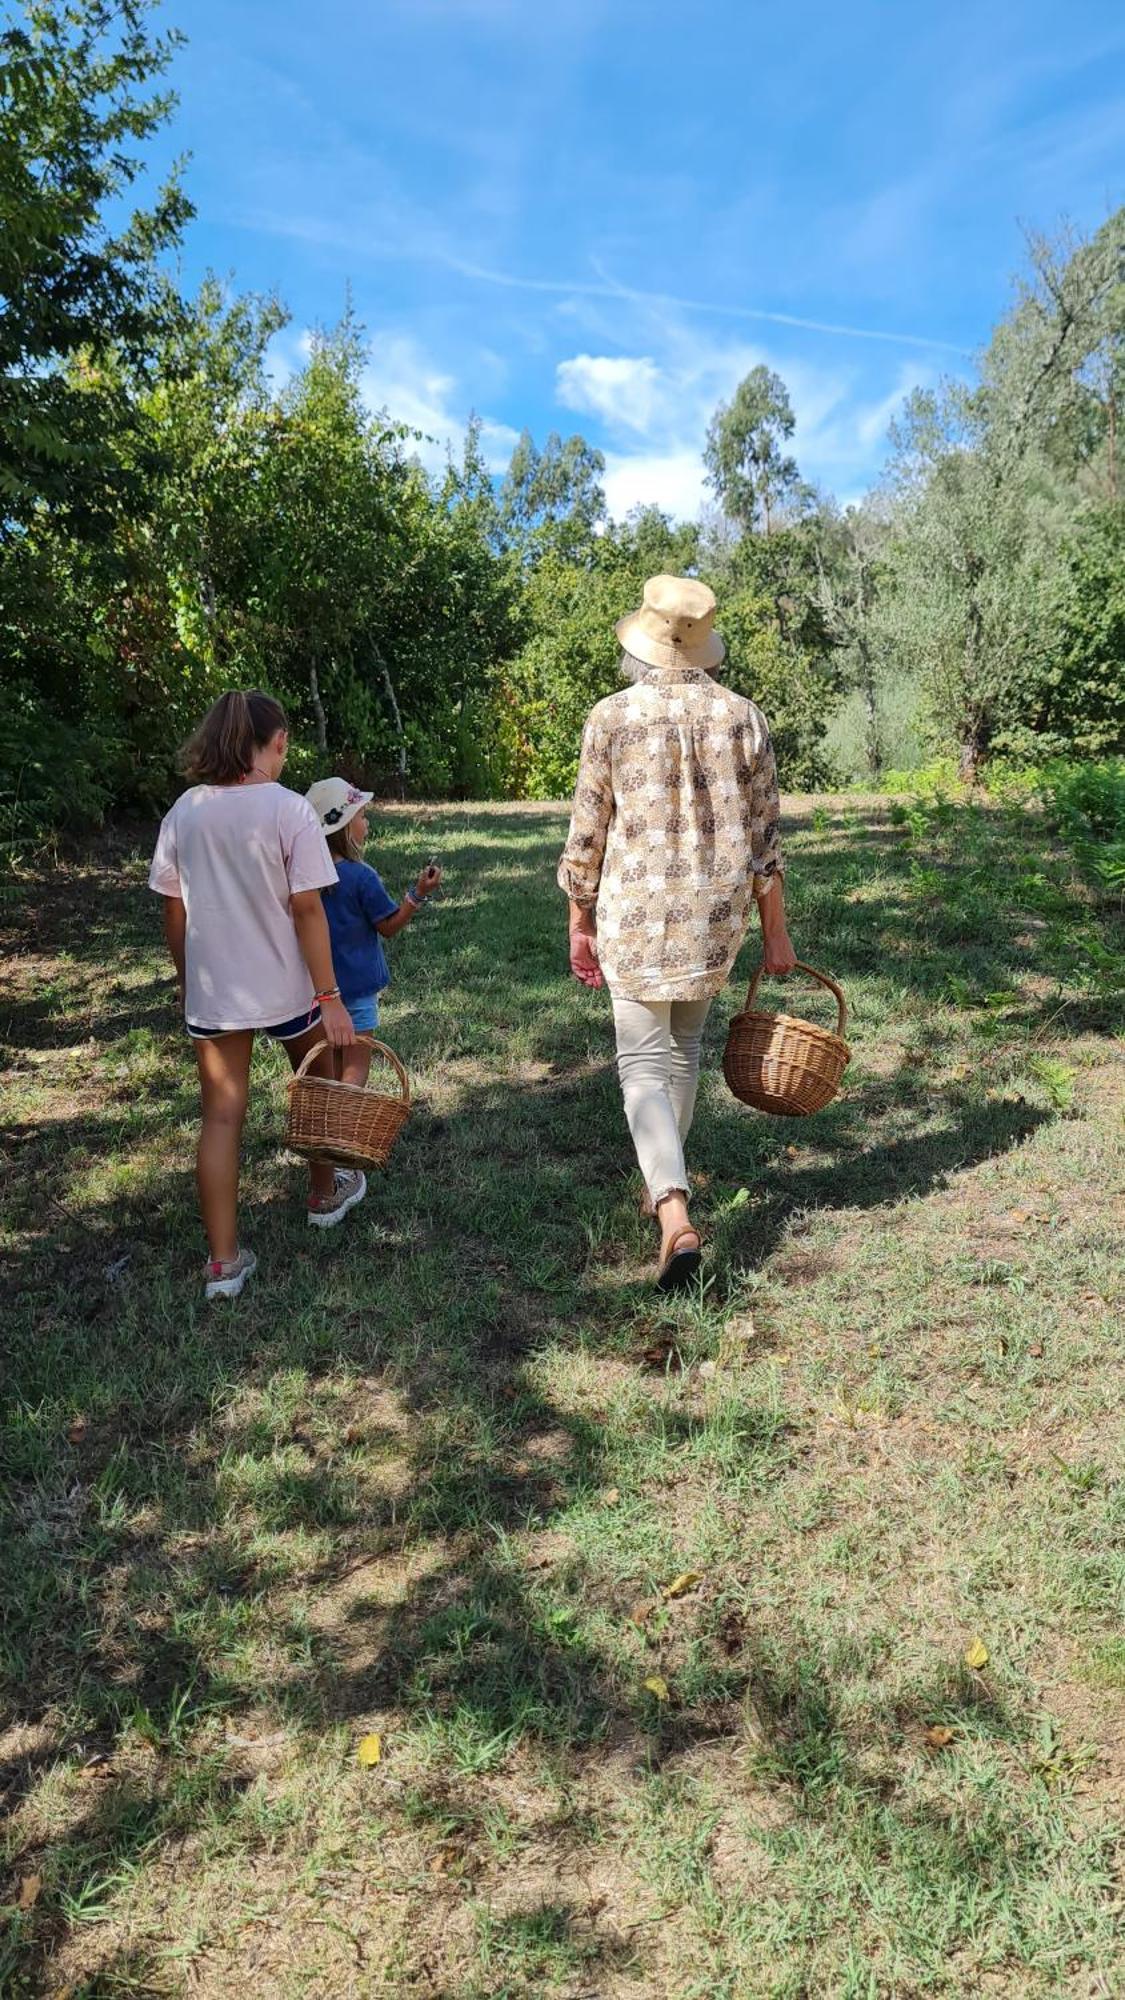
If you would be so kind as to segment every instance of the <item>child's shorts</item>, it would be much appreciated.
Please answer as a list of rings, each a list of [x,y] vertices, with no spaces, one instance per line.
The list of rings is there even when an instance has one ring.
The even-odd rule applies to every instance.
[[[270,1039],[282,1043],[297,1039],[311,1028],[318,1026],[321,1020],[320,1006],[315,1004],[309,1012],[282,1023],[271,1026],[264,1026],[254,1031],[265,1033]],[[208,1028],[187,1022],[186,1027],[189,1037],[197,1041],[223,1038],[231,1033],[246,1032],[242,1030]]]
[[[360,999],[345,1002],[352,1021],[353,1026],[357,1033],[374,1033],[379,1023],[379,1007],[377,994]]]

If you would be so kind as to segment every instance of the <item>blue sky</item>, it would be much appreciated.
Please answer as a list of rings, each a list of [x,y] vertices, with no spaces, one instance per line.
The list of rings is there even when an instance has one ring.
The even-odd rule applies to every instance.
[[[243,289],[278,289],[294,318],[276,346],[279,369],[297,365],[310,327],[337,319],[349,285],[371,341],[369,399],[436,437],[424,455],[438,464],[472,408],[483,417],[489,461],[501,467],[519,430],[579,429],[605,452],[612,512],[649,499],[690,518],[703,498],[700,452],[708,415],[751,365],[763,360],[783,375],[794,401],[801,471],[849,500],[877,475],[894,407],[914,384],[965,371],[1009,300],[1026,227],[1095,226],[1125,195],[1125,12],[1110,0],[954,0],[952,5],[698,0],[694,8],[630,0],[175,0],[164,13],[190,37],[173,73],[181,98],[170,145],[192,153],[187,182],[198,209],[183,259],[189,284],[211,267]]]

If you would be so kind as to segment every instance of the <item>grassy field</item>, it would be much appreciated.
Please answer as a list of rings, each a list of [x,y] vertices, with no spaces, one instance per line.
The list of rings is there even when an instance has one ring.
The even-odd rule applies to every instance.
[[[714,1015],[694,1153],[710,1259],[697,1296],[659,1301],[613,1072],[606,1001],[567,982],[554,864],[565,822],[555,809],[401,810],[380,816],[373,852],[393,884],[434,847],[448,868],[448,893],[395,947],[383,1032],[411,1065],[419,1103],[390,1171],[340,1232],[305,1228],[301,1177],[281,1152],[281,1059],[258,1053],[243,1223],[261,1272],[238,1303],[204,1307],[190,1167],[196,1095],[144,884],[144,842],[121,838],[18,882],[0,909],[9,933],[3,1002],[5,1343],[0,1510],[2,1602],[0,1989],[5,1995],[397,1996],[743,2000],[743,1996],[1108,1995],[1123,1991],[1125,1772],[1125,1388],[1120,1365],[1124,1067],[1115,1029],[1113,932],[1034,813],[798,799],[788,812],[794,939],[847,984],[855,1055],[844,1096],[814,1122],[767,1122],[726,1097],[717,1055],[750,955]]]

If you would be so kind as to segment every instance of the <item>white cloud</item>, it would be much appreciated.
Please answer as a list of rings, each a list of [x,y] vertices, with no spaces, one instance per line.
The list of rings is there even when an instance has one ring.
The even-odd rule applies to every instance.
[[[657,326],[651,319],[642,328],[657,354],[599,355],[584,351],[556,365],[556,394],[564,406],[584,410],[603,421],[608,440],[604,483],[610,514],[619,519],[634,505],[656,503],[677,518],[693,518],[707,497],[702,456],[708,422],[719,404],[730,397],[739,380],[758,363],[774,367],[787,384],[795,416],[793,447],[803,474],[819,483],[855,490],[876,471],[890,418],[913,385],[932,378],[929,368],[901,364],[889,389],[879,382],[876,393],[847,366],[828,367],[782,358],[742,342],[709,342],[671,317]]]
[[[644,434],[652,428],[661,386],[660,371],[651,357],[596,356],[581,354],[558,364],[556,372],[556,392],[558,401],[565,407],[599,415],[612,426],[621,425]]]
[[[607,453],[603,485],[610,515],[619,521],[636,505],[656,505],[676,519],[694,519],[705,500],[704,470],[699,450],[688,449],[664,453]]]

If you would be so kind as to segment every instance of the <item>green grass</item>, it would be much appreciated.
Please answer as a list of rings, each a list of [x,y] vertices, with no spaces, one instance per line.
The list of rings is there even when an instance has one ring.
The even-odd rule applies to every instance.
[[[750,952],[716,1010],[693,1150],[710,1262],[696,1296],[659,1300],[612,1068],[607,1005],[568,982],[554,867],[564,819],[552,809],[399,810],[381,817],[373,850],[392,883],[435,847],[449,871],[443,900],[397,944],[383,1032],[412,1068],[418,1104],[389,1171],[340,1233],[305,1229],[300,1175],[280,1150],[282,1060],[261,1049],[247,1153],[244,1228],[261,1272],[238,1303],[204,1309],[190,1167],[196,1096],[143,885],[143,844],[118,837],[14,885],[3,998],[5,1319],[0,1498],[0,1775],[8,1817],[0,1865],[0,1993],[9,1994],[576,1996],[1067,1995],[1117,1991],[1125,1782],[1125,1469],[1122,1452],[1120,931],[1036,811],[932,799],[890,807],[802,803],[789,830],[790,898],[798,947],[847,986],[854,1057],[843,1096],[815,1121],[770,1123],[733,1105],[717,1074],[724,1018],[739,1001]],[[368,1731],[383,1739],[373,1770],[355,1759]]]

